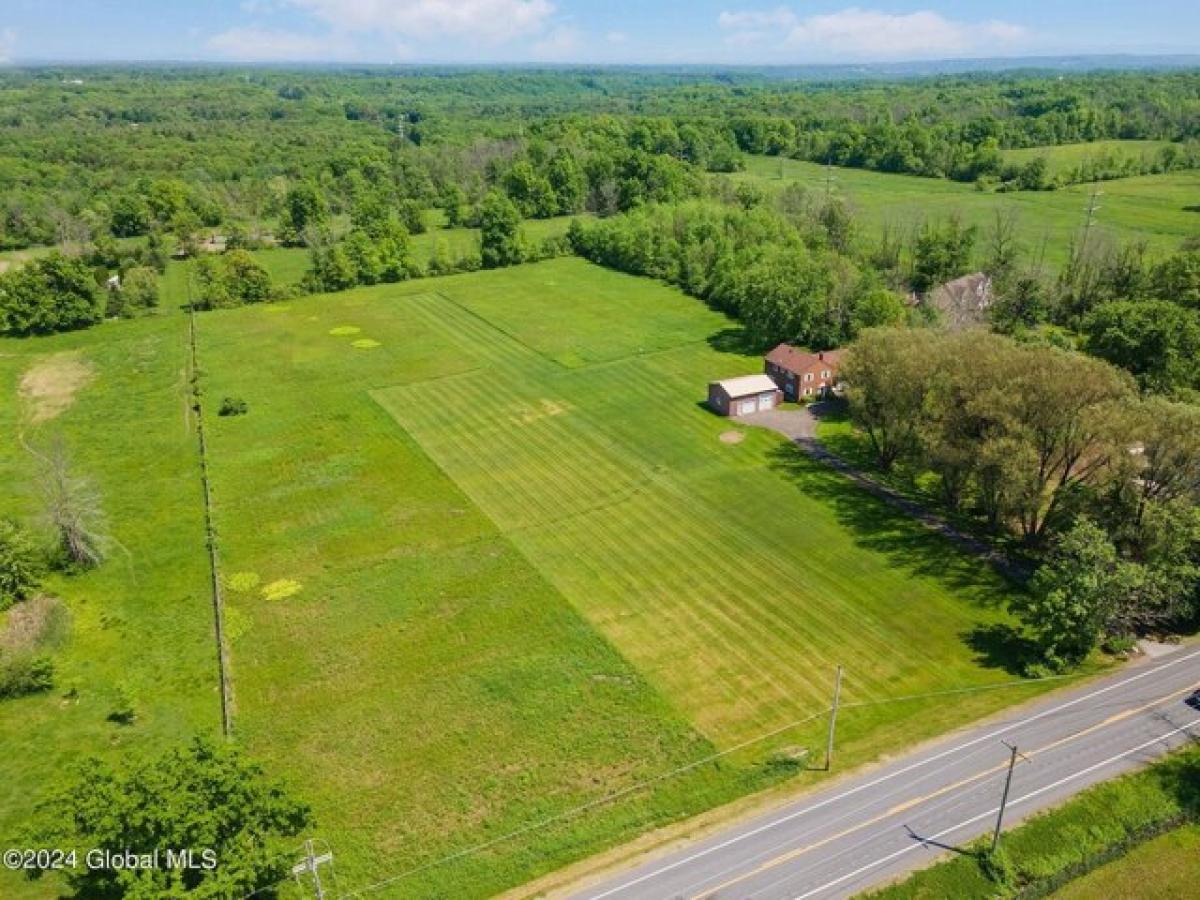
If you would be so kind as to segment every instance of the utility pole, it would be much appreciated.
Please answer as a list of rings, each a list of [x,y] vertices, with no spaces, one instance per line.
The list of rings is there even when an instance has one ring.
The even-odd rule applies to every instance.
[[[291,871],[299,885],[301,875],[308,873],[312,875],[314,889],[317,900],[325,900],[326,894],[320,878],[319,867],[324,864],[333,864],[333,852],[328,851],[320,855],[314,854],[313,840],[309,839],[305,841],[305,859],[293,866]]]
[[[836,721],[840,702],[840,695],[843,671],[842,666],[837,666],[834,690],[828,730],[825,770],[830,771],[834,745]]]
[[[995,853],[999,843],[1003,819],[1010,791],[1014,768],[1019,754],[1016,745],[1003,742],[1010,750],[1010,760],[1001,802],[999,809],[991,846],[991,853]]]

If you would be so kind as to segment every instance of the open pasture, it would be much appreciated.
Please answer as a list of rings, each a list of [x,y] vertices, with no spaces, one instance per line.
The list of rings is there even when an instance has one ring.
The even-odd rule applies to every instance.
[[[819,748],[834,666],[847,666],[839,754],[845,766],[1043,691],[1045,684],[958,694],[952,704],[922,694],[1010,683],[1002,648],[989,637],[1010,588],[984,566],[805,457],[775,434],[746,428],[738,444],[720,440],[732,426],[700,406],[707,380],[757,370],[761,361],[727,351],[734,323],[674,289],[570,259],[203,314],[197,320],[238,740],[314,804],[318,835],[333,845],[346,888],[432,864],[392,884],[385,896],[486,896],[647,830],[766,787],[823,777],[795,766],[797,748]],[[20,378],[48,351],[80,350],[95,372],[59,419],[100,484],[120,539],[133,555],[60,587],[80,619],[65,665],[89,678],[75,707],[57,693],[0,706],[0,727],[16,746],[56,745],[56,755],[12,754],[2,759],[12,828],[65,762],[112,739],[115,748],[216,728],[219,708],[194,435],[186,401],[186,316],[168,314],[41,341],[1,343],[5,419],[20,420]],[[109,696],[126,679],[144,699],[143,716],[130,727],[104,722]],[[214,416],[223,397],[245,400],[246,415]],[[19,479],[29,462],[7,448],[0,463]],[[12,893],[44,895],[53,886],[12,881]],[[620,800],[558,819],[578,807],[626,790]],[[730,749],[720,764],[669,772]],[[495,840],[489,849],[439,864],[448,855]],[[23,494],[9,512],[32,513],[33,499]],[[87,715],[87,730],[63,717]]]
[[[986,229],[1000,212],[1014,215],[1025,258],[1032,262],[1042,258],[1054,268],[1064,262],[1072,239],[1078,238],[1085,221],[1092,185],[1073,185],[1056,191],[995,193],[976,190],[974,186],[947,180],[845,168],[831,168],[797,160],[747,156],[747,170],[727,177],[751,180],[772,191],[796,183],[821,196],[828,190],[849,202],[870,237],[877,238],[885,226],[891,229],[893,238],[907,234],[926,220],[940,220],[956,214],[965,222]],[[1200,210],[1196,207],[1200,191],[1200,170],[1157,175],[1139,176],[1102,183],[1094,234],[1122,242],[1144,240],[1157,254],[1175,251],[1186,238],[1200,236]]]
[[[1106,160],[1124,161],[1129,160],[1153,162],[1161,149],[1171,145],[1170,141],[1152,140],[1103,140],[1090,142],[1014,149],[1004,151],[1004,162],[1021,165],[1040,158],[1046,160],[1048,172],[1055,175],[1074,169],[1084,163]]]
[[[969,637],[999,619],[1007,586],[976,562],[807,461],[773,434],[750,430],[736,446],[718,440],[730,425],[698,406],[706,380],[754,369],[758,361],[713,349],[732,323],[672,289],[568,259],[512,269],[369,289],[202,317],[201,342],[209,395],[244,397],[250,414],[213,422],[212,449],[223,559],[250,587],[229,600],[246,627],[232,645],[241,736],[282,770],[303,774],[326,838],[343,849],[344,869],[359,880],[403,869],[596,799],[824,709],[834,665],[848,664],[847,698],[866,701],[1011,680]],[[815,746],[820,719],[711,766],[403,883],[397,893],[449,885],[457,895],[478,895],[520,881],[646,828],[773,782],[780,773],[765,763],[779,747]],[[886,742],[923,736],[1040,688],[967,695],[951,708],[916,702],[863,707],[845,716],[846,759],[865,759]],[[267,598],[260,587],[284,579],[301,587],[282,602]]]

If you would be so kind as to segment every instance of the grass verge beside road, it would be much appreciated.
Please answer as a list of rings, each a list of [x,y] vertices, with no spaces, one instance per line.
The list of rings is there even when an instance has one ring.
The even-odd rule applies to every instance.
[[[868,895],[873,900],[975,900],[1000,896],[1041,897],[1063,886],[1062,896],[1076,898],[1122,896],[1111,892],[1091,893],[1087,883],[1064,887],[1071,881],[1182,823],[1195,823],[1200,815],[1200,747],[1191,746],[1141,771],[1088,789],[1059,808],[1036,817],[1007,832],[1003,838],[1000,869],[1003,877],[989,876],[981,859],[985,843],[976,842],[964,853],[919,872],[904,881]],[[1162,853],[1175,846],[1169,840],[1158,847]],[[1145,852],[1128,865],[1144,860]],[[1175,876],[1162,872],[1164,881]],[[1124,860],[1112,864],[1119,870]]]

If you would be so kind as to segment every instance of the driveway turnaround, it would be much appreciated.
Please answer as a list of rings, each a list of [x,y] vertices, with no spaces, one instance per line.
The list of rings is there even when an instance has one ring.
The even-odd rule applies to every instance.
[[[1112,676],[1043,699],[1003,718],[993,719],[829,787],[779,809],[663,855],[571,895],[589,900],[644,898],[752,898],[787,900],[847,897],[924,865],[994,828],[1013,744],[1019,751],[1004,821],[1006,827],[1033,813],[1059,803],[1088,786],[1139,767],[1200,736],[1200,712],[1186,702],[1200,685],[1200,649],[1192,646],[1143,662]]]

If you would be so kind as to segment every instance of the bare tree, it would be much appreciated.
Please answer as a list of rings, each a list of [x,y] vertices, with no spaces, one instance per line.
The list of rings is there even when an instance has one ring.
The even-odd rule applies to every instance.
[[[56,440],[45,453],[33,451],[42,464],[39,479],[47,520],[56,534],[61,550],[72,564],[85,568],[97,567],[106,558],[110,543],[106,521],[102,511],[99,495],[88,479],[74,472],[66,446],[61,440]]]

